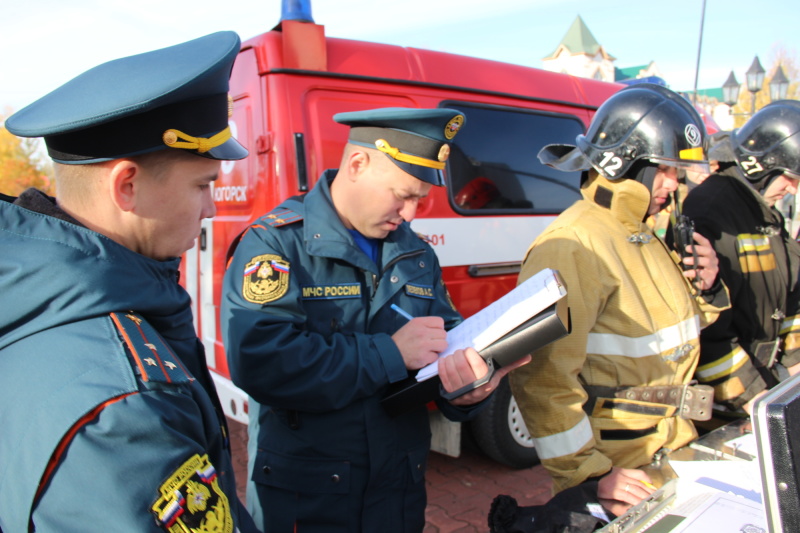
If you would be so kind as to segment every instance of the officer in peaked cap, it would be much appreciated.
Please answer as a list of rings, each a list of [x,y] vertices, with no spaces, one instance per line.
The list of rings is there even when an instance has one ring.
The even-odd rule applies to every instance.
[[[175,531],[179,530],[256,531],[252,520],[238,500],[224,418],[194,327],[189,294],[177,283],[180,258],[199,235],[201,220],[216,213],[210,191],[222,160],[242,159],[248,152],[230,135],[228,79],[241,42],[234,32],[220,32],[168,48],[112,61],[86,72],[10,117],[4,126],[17,136],[43,137],[55,166],[56,199],[30,188],[16,198],[0,195],[0,279],[0,417],[4,422],[0,442],[0,531]]]
[[[384,108],[357,112],[339,113],[333,117],[336,122],[350,126],[349,143],[360,146],[376,149],[384,153],[403,171],[427,183],[438,186],[444,186],[442,171],[450,154],[450,143],[465,122],[464,116],[456,111],[444,108],[428,109]]]
[[[43,137],[53,161],[66,164],[84,164],[137,155],[169,148],[181,148],[211,159],[236,160],[244,158],[248,153],[231,135],[228,123],[232,108],[228,94],[228,80],[233,62],[240,48],[240,40],[234,32],[218,32],[183,44],[109,62],[98,66],[82,74],[10,117],[4,125],[10,132],[23,137]]]
[[[305,531],[423,531],[425,496],[424,470],[431,439],[426,405],[410,406],[408,412],[392,417],[380,404],[390,385],[414,375],[418,369],[436,360],[446,345],[446,331],[462,320],[449,298],[434,250],[409,227],[420,201],[435,186],[444,185],[441,175],[453,140],[466,118],[453,109],[388,108],[337,114],[332,118],[350,129],[339,169],[326,170],[308,195],[287,200],[251,225],[236,248],[224,281],[221,321],[232,380],[251,396],[249,511],[264,531],[290,531],[298,523]],[[438,365],[444,389],[454,391],[488,373],[487,365],[472,349],[457,352]],[[470,418],[512,365],[497,372],[488,384],[450,402],[438,401],[442,413],[455,421]]]

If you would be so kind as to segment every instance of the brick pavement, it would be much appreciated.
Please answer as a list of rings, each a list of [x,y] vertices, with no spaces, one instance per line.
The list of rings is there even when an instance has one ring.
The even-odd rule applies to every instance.
[[[426,480],[428,495],[425,533],[472,533],[488,531],[487,518],[492,500],[499,494],[513,495],[520,505],[540,505],[550,499],[551,479],[541,465],[529,469],[517,470],[501,465],[486,457],[465,439],[461,457],[453,458],[436,453],[430,455]]]
[[[230,419],[228,419],[228,425],[230,433],[232,457],[237,484],[237,491],[240,499],[244,504],[245,500],[247,475],[247,426]]]
[[[488,531],[487,517],[491,502],[497,494],[508,494],[516,498],[520,505],[540,505],[550,499],[551,479],[542,466],[537,466],[529,469],[517,470],[498,464],[481,454],[470,440],[465,438],[461,457],[456,459],[432,452],[429,459],[427,477],[428,503],[424,533],[484,533]],[[246,440],[248,434],[244,425],[230,421],[233,458],[240,498],[244,501],[247,464]]]

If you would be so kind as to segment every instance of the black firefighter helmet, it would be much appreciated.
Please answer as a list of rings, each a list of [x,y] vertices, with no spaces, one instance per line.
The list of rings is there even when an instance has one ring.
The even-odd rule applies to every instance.
[[[704,124],[697,110],[682,96],[663,86],[647,83],[642,83],[629,86],[614,94],[599,107],[586,134],[576,137],[576,145],[547,145],[539,153],[539,158],[542,163],[563,171],[587,170],[592,167],[608,179],[614,180],[624,177],[636,178],[628,173],[635,162],[644,160],[655,165],[661,164],[702,173],[709,173],[705,152],[707,141],[707,135]]]
[[[791,100],[780,100],[769,104],[757,112],[740,128],[732,133],[730,137],[731,146],[738,164],[747,180],[755,186],[765,185],[773,177],[785,173],[800,180],[800,102]]]

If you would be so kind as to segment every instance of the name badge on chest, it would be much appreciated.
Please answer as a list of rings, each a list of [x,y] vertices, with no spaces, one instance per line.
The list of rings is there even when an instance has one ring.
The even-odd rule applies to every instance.
[[[432,286],[416,285],[410,284],[406,284],[405,289],[406,295],[414,297],[429,299],[434,299],[434,292]]]

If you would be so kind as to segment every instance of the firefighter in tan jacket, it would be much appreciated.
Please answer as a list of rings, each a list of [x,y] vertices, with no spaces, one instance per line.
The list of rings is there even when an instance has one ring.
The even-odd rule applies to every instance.
[[[553,476],[555,493],[592,479],[598,479],[598,499],[608,510],[617,515],[654,491],[651,479],[639,468],[651,462],[659,452],[684,446],[697,436],[692,420],[711,417],[712,390],[689,386],[699,358],[699,331],[729,305],[727,290],[717,279],[717,258],[707,239],[695,233],[693,246],[698,258],[690,255],[682,260],[655,237],[643,220],[663,208],[678,184],[679,171],[708,171],[704,153],[705,129],[699,115],[684,98],[661,86],[640,83],[622,90],[600,106],[586,135],[577,137],[577,146],[549,145],[538,154],[543,163],[564,171],[582,170],[582,198],[561,214],[533,243],[524,261],[520,281],[547,267],[558,270],[566,285],[572,321],[572,334],[534,353],[532,363],[511,373],[512,389],[543,465]]]

